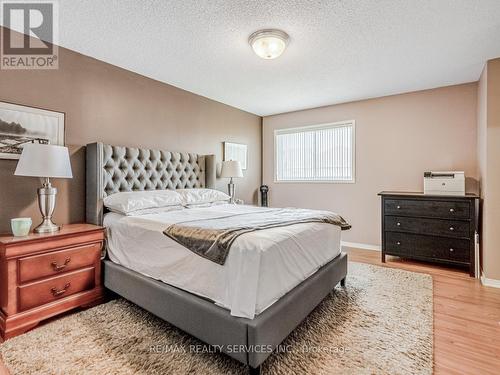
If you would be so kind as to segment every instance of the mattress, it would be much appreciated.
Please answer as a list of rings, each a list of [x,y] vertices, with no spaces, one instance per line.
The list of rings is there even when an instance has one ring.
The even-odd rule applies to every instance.
[[[264,209],[259,207],[251,206],[225,204],[211,207],[186,209],[139,216],[126,216],[115,213],[107,213],[104,218],[104,225],[107,229],[107,250],[111,261],[135,271],[210,300],[222,307],[230,310],[231,315],[251,319],[263,311],[296,286],[340,253],[340,227],[323,223],[305,223],[257,231],[243,234],[235,240],[224,265],[220,265],[197,255],[163,234],[168,225],[191,220],[207,219]]]

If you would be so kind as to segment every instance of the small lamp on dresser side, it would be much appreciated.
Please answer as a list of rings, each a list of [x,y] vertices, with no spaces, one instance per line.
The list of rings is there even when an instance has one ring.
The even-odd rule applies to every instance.
[[[240,162],[238,161],[231,160],[222,162],[221,178],[230,178],[230,181],[228,185],[228,193],[231,198],[231,203],[235,203],[235,187],[233,182],[233,178],[239,178],[243,177],[243,174]]]

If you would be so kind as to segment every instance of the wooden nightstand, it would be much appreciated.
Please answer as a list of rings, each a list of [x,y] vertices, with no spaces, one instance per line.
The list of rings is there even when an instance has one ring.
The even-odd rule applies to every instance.
[[[52,234],[31,234],[25,237],[0,236],[0,334],[3,339],[7,339],[27,331],[46,319],[78,307],[87,307],[101,302],[104,294],[101,279],[101,252],[104,241],[104,228],[88,224],[64,225],[60,232]]]

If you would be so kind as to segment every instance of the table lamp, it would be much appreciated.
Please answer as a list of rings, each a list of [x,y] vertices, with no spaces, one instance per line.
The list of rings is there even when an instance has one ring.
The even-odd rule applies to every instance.
[[[233,182],[233,178],[239,178],[243,177],[243,174],[240,162],[238,161],[231,160],[227,161],[222,161],[221,178],[230,178],[230,181],[228,185],[228,193],[231,198],[231,203],[234,203],[235,195],[235,187]]]
[[[72,178],[72,173],[69,155],[67,147],[53,145],[33,143],[29,143],[24,146],[14,174],[18,176],[38,177],[43,178],[42,187],[38,188],[38,203],[43,219],[42,223],[33,230],[37,233],[50,233],[59,231],[60,227],[52,222],[52,216],[55,208],[57,189],[51,186],[49,178]]]

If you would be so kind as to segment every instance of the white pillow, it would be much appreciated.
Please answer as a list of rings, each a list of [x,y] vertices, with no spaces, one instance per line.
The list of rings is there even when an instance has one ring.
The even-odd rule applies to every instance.
[[[176,190],[182,197],[184,205],[191,205],[209,203],[224,201],[227,202],[230,200],[230,196],[220,191],[212,189],[196,188],[191,189],[180,189]]]
[[[104,198],[103,202],[106,207],[115,212],[121,213],[126,215],[135,211],[147,209],[176,206],[182,206],[183,202],[182,196],[173,190],[150,190],[146,191],[122,192],[110,195]]]
[[[185,209],[185,207],[180,205],[179,205],[174,206],[160,207],[155,208],[151,208],[141,209],[134,211],[125,213],[117,211],[113,209],[108,209],[112,212],[127,216],[139,216],[152,214],[156,214],[174,211],[181,210]]]
[[[204,203],[194,204],[186,205],[185,207],[190,209],[197,208],[203,208],[216,206],[220,205],[224,205],[228,204],[228,201],[224,200],[226,201],[220,201]]]

